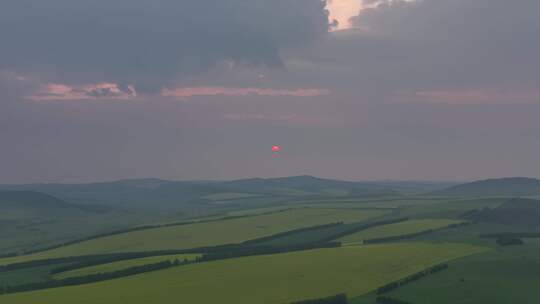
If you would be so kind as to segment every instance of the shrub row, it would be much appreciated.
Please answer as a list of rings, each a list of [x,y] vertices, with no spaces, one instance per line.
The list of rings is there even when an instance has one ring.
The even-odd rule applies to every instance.
[[[256,255],[272,254],[321,248],[328,248],[339,247],[341,243],[336,242],[332,243],[314,243],[306,245],[281,247],[257,247],[235,246],[222,246],[214,252],[205,254],[193,261],[183,261],[175,260],[174,262],[164,261],[159,263],[136,266],[117,271],[63,279],[15,286],[0,287],[0,294],[21,292],[58,287],[78,285],[119,278],[167,268],[177,266],[216,260]],[[145,257],[156,255],[157,252],[124,254],[117,257],[113,256],[106,258],[97,259],[80,262],[77,264],[59,267],[51,271],[51,273],[57,273],[121,260]],[[166,255],[178,253],[170,251],[165,252],[163,251],[158,255]],[[43,260],[30,262],[35,264],[36,262],[45,263],[50,260]],[[226,247],[227,251],[223,251]]]
[[[70,270],[107,263],[125,260],[165,255],[169,255],[187,253],[191,253],[191,250],[165,250],[161,251],[133,252],[93,255],[77,256],[36,260],[35,260],[4,265],[0,266],[0,272],[10,271],[27,268],[59,264],[74,263],[74,264],[63,266]],[[72,265],[82,265],[77,267]]]
[[[285,236],[290,234],[302,232],[297,230],[290,231],[267,237],[256,239],[239,244],[228,244],[216,246],[193,248],[189,249],[173,250],[148,251],[144,252],[133,252],[105,254],[77,256],[36,260],[16,263],[0,266],[0,272],[10,271],[27,268],[59,264],[70,264],[61,266],[52,270],[53,274],[71,270],[119,261],[156,256],[178,254],[201,253],[207,253],[207,256],[231,255],[235,256],[240,252],[272,252],[273,247],[247,246],[249,245],[256,244],[268,239],[272,239]],[[326,247],[335,247],[337,244],[323,245],[327,242],[315,242],[301,246],[284,247],[282,246],[276,249],[279,253],[286,249],[287,251],[296,250],[305,250],[301,248],[316,248],[321,246]],[[321,229],[321,226],[302,228],[303,231]],[[328,224],[322,226],[332,227],[340,224],[336,223],[334,224]]]
[[[408,302],[393,298],[381,296],[379,296],[378,298],[377,296],[376,303],[379,304],[411,304]]]
[[[483,238],[499,238],[503,237],[518,238],[540,238],[540,233],[534,232],[498,232],[500,233],[486,234],[481,234],[480,237]]]
[[[430,229],[414,233],[386,237],[370,239],[364,241],[365,244],[373,244],[380,243],[391,242],[410,239],[429,234],[439,231],[470,225],[470,222],[464,222],[462,223],[454,224],[448,225],[448,226],[436,229]]]
[[[294,208],[290,208],[288,209],[283,209],[275,211],[271,211],[254,215],[250,214],[246,215],[229,216],[225,216],[220,218],[216,218],[203,220],[195,220],[162,224],[149,225],[139,226],[128,228],[111,231],[69,241],[38,249],[25,251],[21,253],[15,253],[5,254],[9,257],[27,255],[46,251],[91,240],[132,232],[151,229],[196,224],[213,222],[227,220],[231,220],[261,215],[265,215],[282,212],[288,211]]]
[[[44,289],[78,285],[113,279],[153,271],[165,269],[183,264],[179,261],[172,262],[170,261],[164,261],[158,263],[136,266],[112,272],[94,274],[57,280],[52,280],[43,282],[27,284],[10,287],[11,286],[0,287],[0,294],[16,293]]]
[[[127,260],[137,259],[149,257],[156,256],[156,252],[143,252],[139,253],[125,254],[120,255],[116,255],[108,257],[97,258],[85,260],[80,260],[75,263],[64,265],[52,269],[48,272],[52,275],[73,270],[90,267],[99,265],[112,263]],[[159,254],[159,256],[164,255],[171,255],[177,253],[166,252],[166,254]],[[183,262],[184,264],[189,261],[185,260]]]
[[[291,230],[269,236],[246,241],[241,244],[244,245],[249,245],[261,243],[266,242],[285,237],[291,235],[299,233],[302,233],[310,231],[322,229],[335,227],[344,225],[343,222],[335,222],[337,223],[333,223],[313,226]]]
[[[299,245],[278,247],[271,246],[245,247],[240,247],[232,248],[228,251],[217,252],[211,253],[205,253],[200,260],[201,262],[241,257],[258,255],[275,254],[282,253],[315,249],[320,248],[333,248],[340,247],[342,243],[336,242],[319,242],[317,243],[312,243],[303,245]]]
[[[444,270],[448,268],[448,264],[441,264],[434,266],[422,271],[409,276],[403,279],[389,283],[377,289],[376,294],[381,295],[387,293],[407,284],[418,280],[424,277]]]
[[[1,258],[5,258],[16,257],[17,255],[17,253],[11,252],[12,253],[8,253],[0,254],[0,260]]]
[[[329,242],[340,238],[348,235],[356,233],[360,231],[375,227],[407,221],[410,218],[395,218],[393,219],[381,220],[363,224],[355,225],[351,225],[351,228],[340,232],[323,239],[319,242]]]
[[[501,246],[506,246],[521,245],[524,243],[522,239],[516,237],[502,236],[496,240],[496,243]]]
[[[301,301],[293,302],[290,304],[347,304],[349,303],[346,294],[339,294],[337,295],[324,298],[316,299],[305,300]]]
[[[211,258],[216,259],[220,256],[226,257],[231,256],[235,257],[242,252],[242,256],[249,255],[249,253],[260,254],[301,250],[305,250],[320,247],[334,247],[339,246],[331,241],[344,236],[377,226],[396,223],[408,220],[408,218],[397,218],[392,219],[377,221],[365,224],[353,225],[350,228],[311,243],[299,246],[293,246],[287,247],[281,246],[277,247],[271,247],[251,246],[256,244],[284,237],[290,235],[318,229],[331,228],[345,225],[342,223],[333,223],[292,230],[265,237],[252,240],[239,244],[229,244],[216,246],[177,250],[168,250],[141,252],[133,252],[66,257],[49,259],[38,260],[16,263],[0,266],[0,272],[16,270],[26,268],[69,263],[69,265],[64,265],[52,270],[53,273],[58,273],[66,271],[108,263],[132,259],[164,255],[182,254],[189,253],[207,253],[207,259]]]

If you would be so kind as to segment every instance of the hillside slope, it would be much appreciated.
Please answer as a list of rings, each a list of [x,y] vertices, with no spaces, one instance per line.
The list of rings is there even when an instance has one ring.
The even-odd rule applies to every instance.
[[[102,206],[87,206],[72,204],[48,194],[31,191],[0,191],[0,255],[18,252],[22,249],[31,250],[86,235],[118,228],[124,226],[129,219],[125,215]]]
[[[12,190],[39,191],[53,195],[69,202],[84,204],[101,204],[115,206],[136,207],[158,209],[177,208],[187,204],[194,203],[198,204],[208,202],[206,198],[210,195],[233,193],[238,194],[255,194],[260,197],[276,197],[321,196],[337,196],[374,197],[396,194],[389,186],[383,186],[370,183],[343,181],[318,178],[310,176],[296,176],[294,177],[271,178],[266,179],[258,178],[227,181],[171,181],[156,179],[123,180],[112,182],[81,184],[38,184],[16,185],[0,185],[0,190]]]
[[[43,220],[50,216],[57,216],[69,213],[79,213],[88,211],[83,207],[71,204],[48,194],[31,191],[0,191],[0,221],[5,220],[18,221],[27,220],[35,217],[39,217]]]
[[[496,208],[492,209],[486,208],[474,211],[466,215],[468,219],[480,222],[484,222],[493,223],[516,226],[535,227],[540,227],[540,200],[517,198],[508,200],[507,202]]]
[[[0,296],[2,304],[55,303],[80,303],[89,304],[122,303],[142,304],[153,303],[225,303],[248,304],[258,303],[271,304],[289,303],[307,298],[318,298],[344,292],[352,296],[361,295],[387,283],[412,274],[437,264],[476,253],[483,252],[484,248],[461,244],[444,244],[438,245],[417,243],[367,246],[354,246],[338,248],[313,250],[261,256],[254,256],[190,265],[92,284]]]
[[[512,178],[506,178],[482,180],[455,186],[439,191],[434,192],[432,193],[438,195],[459,196],[506,196],[510,197],[523,196],[531,196],[540,195],[540,180],[531,178],[517,177]]]

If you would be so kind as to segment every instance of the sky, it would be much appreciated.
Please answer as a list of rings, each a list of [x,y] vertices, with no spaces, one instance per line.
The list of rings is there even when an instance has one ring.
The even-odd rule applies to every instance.
[[[286,176],[307,174],[324,177],[354,180],[465,180],[509,176],[540,177],[540,76],[539,1],[535,0],[356,0],[178,0],[4,0],[0,4],[0,183],[81,182],[150,177],[180,180]],[[279,152],[272,151],[275,145],[282,147]]]

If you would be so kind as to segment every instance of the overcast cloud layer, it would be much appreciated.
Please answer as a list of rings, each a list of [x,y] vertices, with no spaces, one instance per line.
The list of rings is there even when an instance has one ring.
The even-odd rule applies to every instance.
[[[323,2],[315,0],[127,1],[7,0],[0,3],[0,140],[2,144],[0,182],[81,181],[152,176],[177,179],[228,178],[306,174],[349,179],[469,179],[516,175],[540,177],[540,119],[540,38],[539,0],[482,0],[364,1],[364,10],[351,13],[352,30],[328,32],[329,19]],[[284,148],[276,158],[269,149],[276,143]]]
[[[104,0],[82,1],[58,0],[2,0],[0,15],[0,35],[3,39],[0,51],[0,68],[57,74],[61,79],[95,81],[110,81],[139,84],[141,87],[150,84],[158,85],[175,77],[206,71],[224,61],[250,65],[283,66],[278,50],[284,47],[303,43],[317,38],[328,30],[328,21],[323,2],[315,0],[155,0]]]

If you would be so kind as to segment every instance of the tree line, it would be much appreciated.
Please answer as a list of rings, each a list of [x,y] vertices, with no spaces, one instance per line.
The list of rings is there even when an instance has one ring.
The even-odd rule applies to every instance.
[[[60,266],[68,269],[64,271],[108,263],[126,260],[156,256],[170,255],[188,253],[193,253],[189,250],[163,250],[159,251],[133,252],[90,255],[66,257],[46,259],[28,261],[9,264],[0,266],[0,272],[12,271],[22,269],[35,267],[70,263],[70,265]]]
[[[26,284],[14,286],[8,286],[0,287],[0,294],[16,293],[44,289],[78,285],[86,284],[128,276],[165,269],[181,265],[183,262],[178,260],[172,261],[172,262],[168,260],[161,262],[132,267],[116,271],[110,272],[93,274],[56,280],[51,280],[42,282]]]
[[[13,293],[68,286],[79,285],[124,277],[184,265],[231,258],[258,255],[273,254],[321,248],[330,248],[342,246],[338,241],[331,243],[315,243],[304,245],[280,247],[261,247],[229,246],[227,251],[217,251],[204,254],[194,260],[175,260],[172,262],[168,260],[162,262],[137,266],[111,272],[101,273],[35,283],[11,286],[0,287],[0,294]],[[117,256],[113,255],[109,256],[99,256],[99,260],[92,256],[87,256],[88,260],[79,261],[79,263],[62,266],[52,269],[50,273],[55,274],[71,270],[114,262],[129,259],[141,258],[156,255],[157,252],[144,252],[140,253],[122,254]],[[21,263],[14,265],[19,267],[24,266],[29,267],[42,266],[51,261],[58,262],[58,260],[69,261],[69,258],[63,259],[44,260]],[[169,255],[176,253],[160,251],[161,255]],[[13,265],[9,268],[14,269]],[[221,246],[221,250],[225,249]]]
[[[120,253],[67,257],[29,261],[0,266],[0,272],[49,265],[65,264],[52,269],[49,273],[56,274],[72,270],[120,261],[147,257],[191,253],[204,253],[194,261],[182,261],[169,265],[167,261],[161,263],[137,266],[108,273],[95,274],[81,277],[68,278],[61,280],[53,280],[45,282],[3,288],[1,292],[16,292],[39,289],[82,284],[122,277],[189,263],[195,263],[255,255],[273,254],[322,248],[333,248],[341,246],[341,243],[331,241],[342,236],[377,226],[390,224],[408,220],[407,218],[395,218],[386,220],[377,221],[365,224],[354,225],[349,229],[335,233],[321,240],[299,245],[261,246],[256,244],[260,242],[317,229],[331,228],[342,225],[344,223],[334,223],[293,230],[262,238],[242,243],[180,250],[167,250],[143,252]]]
[[[288,252],[308,250],[322,248],[334,248],[342,246],[340,242],[317,242],[314,243],[299,245],[282,246],[278,247],[272,246],[265,246],[241,247],[232,248],[228,251],[217,252],[211,253],[205,253],[200,260],[201,262],[233,258],[249,256],[284,253]]]
[[[411,304],[411,303],[390,297],[380,296],[376,298],[376,303],[379,304]]]
[[[536,232],[498,232],[500,233],[486,234],[481,234],[480,237],[483,238],[498,238],[504,237],[525,238],[540,238],[540,233]]]
[[[501,246],[506,246],[523,245],[524,243],[522,239],[517,237],[507,236],[499,236],[501,237],[497,238],[496,243]]]
[[[140,256],[138,257],[127,258],[125,257],[113,257],[105,259],[84,261],[72,264],[64,265],[51,269],[49,272],[50,275],[53,275],[74,270],[95,266],[117,262],[121,261],[128,260],[144,258],[148,256]],[[180,260],[182,265],[198,262],[200,259],[200,257],[196,257],[195,259],[191,260],[186,259]]]
[[[291,230],[279,233],[269,236],[246,241],[240,244],[245,245],[249,245],[261,243],[266,242],[285,237],[291,235],[299,233],[302,233],[310,231],[322,229],[335,227],[339,226],[343,226],[345,224],[342,222],[335,222],[337,223],[333,223],[313,226],[302,228]]]
[[[360,231],[379,226],[381,226],[403,222],[409,220],[409,218],[402,217],[404,218],[397,218],[375,221],[369,223],[356,225],[352,225],[351,228],[332,235],[327,237],[320,240],[320,242],[327,242],[335,240],[348,235],[356,233]]]
[[[426,269],[420,272],[415,273],[402,279],[389,283],[377,289],[376,294],[379,295],[385,294],[398,288],[402,286],[418,280],[429,275],[448,269],[448,264],[439,264]]]
[[[213,222],[238,219],[254,216],[248,214],[246,215],[226,216],[219,218],[215,218],[203,220],[188,220],[186,221],[163,224],[145,225],[116,230],[108,232],[93,235],[49,246],[33,250],[28,250],[21,253],[12,252],[0,255],[0,258],[22,256],[46,251],[80,243],[96,239],[137,231],[153,229],[187,225]],[[265,215],[288,211],[295,208],[290,208],[274,211],[270,211],[254,215],[256,216]]]
[[[346,294],[339,294],[333,296],[317,299],[304,300],[302,301],[293,302],[290,304],[349,304],[348,299]]]
[[[429,234],[439,231],[456,228],[472,224],[469,222],[464,222],[462,223],[452,224],[445,227],[440,228],[436,229],[430,229],[414,233],[405,234],[394,236],[385,237],[369,239],[362,241],[366,244],[373,244],[398,241],[410,239]]]
[[[498,245],[503,246],[521,245],[524,244],[522,238],[540,238],[540,233],[536,232],[501,232],[497,233],[489,234],[484,234],[480,235],[480,238],[495,238]]]
[[[88,255],[34,260],[30,261],[20,262],[0,266],[0,272],[10,271],[28,268],[51,265],[66,264],[52,270],[55,273],[103,264],[126,260],[156,256],[180,254],[192,254],[205,253],[207,260],[214,260],[220,257],[234,257],[255,254],[277,253],[291,251],[305,250],[323,247],[336,247],[340,244],[325,241],[323,242],[318,241],[299,246],[265,246],[253,245],[265,240],[272,239],[306,231],[341,225],[340,223],[333,223],[289,231],[266,237],[253,240],[238,244],[231,244],[175,250],[162,250],[156,251],[134,252]]]

